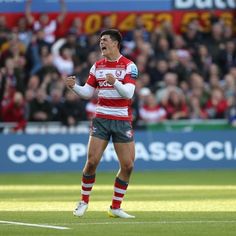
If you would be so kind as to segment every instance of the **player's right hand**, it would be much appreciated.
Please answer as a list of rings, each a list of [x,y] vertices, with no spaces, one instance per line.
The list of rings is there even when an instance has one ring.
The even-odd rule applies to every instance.
[[[73,88],[76,82],[76,77],[74,76],[70,76],[66,78],[65,81],[66,86],[70,88]]]

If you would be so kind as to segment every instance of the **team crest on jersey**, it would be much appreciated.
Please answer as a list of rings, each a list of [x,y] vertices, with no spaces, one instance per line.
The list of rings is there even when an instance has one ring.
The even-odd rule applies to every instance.
[[[120,70],[116,70],[115,73],[116,77],[120,77],[122,73],[122,71]]]
[[[128,130],[127,132],[126,130],[126,135],[129,139],[130,138],[133,136],[133,131],[132,130]]]

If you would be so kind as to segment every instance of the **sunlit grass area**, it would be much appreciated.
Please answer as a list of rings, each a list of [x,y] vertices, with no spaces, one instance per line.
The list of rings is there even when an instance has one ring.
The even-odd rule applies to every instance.
[[[140,172],[134,173],[124,201],[122,207],[137,217],[133,220],[115,219],[108,218],[106,212],[111,202],[115,173],[98,173],[96,183],[93,190],[87,214],[82,218],[76,218],[71,214],[80,196],[80,173],[57,173],[0,175],[0,235],[42,235],[106,235],[110,234],[114,235],[160,235],[166,236],[175,235],[180,236],[205,235],[209,236],[235,235],[236,229],[236,175],[234,170],[226,171],[164,172]],[[54,228],[45,228],[45,225],[69,228],[65,230]],[[23,222],[24,225],[16,225],[16,222]],[[44,227],[38,226],[44,223]],[[32,226],[26,224],[37,224]]]

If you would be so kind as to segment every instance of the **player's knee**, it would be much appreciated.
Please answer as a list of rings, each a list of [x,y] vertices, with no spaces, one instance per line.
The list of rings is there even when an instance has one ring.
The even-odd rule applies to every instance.
[[[93,159],[88,159],[86,164],[87,168],[87,169],[91,170],[95,170],[98,164],[98,161]]]
[[[127,163],[122,166],[123,172],[124,170],[127,174],[131,174],[132,171],[134,166],[133,162],[129,162],[131,163]]]

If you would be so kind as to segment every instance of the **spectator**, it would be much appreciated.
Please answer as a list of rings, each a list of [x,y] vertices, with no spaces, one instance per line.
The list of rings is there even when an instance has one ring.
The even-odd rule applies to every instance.
[[[180,89],[173,88],[169,88],[167,94],[165,95],[167,96],[162,99],[162,103],[161,103],[165,109],[167,113],[167,118],[170,119],[177,120],[182,119],[186,119],[189,117],[189,113],[188,108],[186,103],[186,99],[184,95]]]
[[[148,124],[154,124],[162,121],[166,119],[166,114],[167,116],[165,109],[158,104],[155,98],[154,94],[150,93],[151,94],[148,94],[145,100],[143,105],[140,108],[139,112],[141,120]]]
[[[32,35],[32,31],[28,28],[27,21],[27,20],[24,16],[22,17],[18,20],[17,25],[13,30],[14,32],[18,34],[18,38],[25,46],[27,48],[31,40]]]
[[[13,126],[12,131],[12,132],[23,131],[25,128],[27,122],[25,116],[25,104],[23,95],[19,92],[16,92],[9,103],[3,107],[1,112],[2,114],[2,120],[5,122],[13,122],[17,124]]]
[[[72,50],[68,47],[62,47],[60,50],[59,54],[54,54],[53,57],[53,62],[57,69],[63,76],[67,76],[72,74],[74,70],[74,66]]]
[[[146,100],[149,95],[151,95],[151,90],[149,88],[145,87],[142,87],[138,88],[139,92],[138,90],[139,101],[139,105],[142,106],[145,104],[146,104]]]
[[[125,33],[124,38],[124,45],[126,41],[127,42],[132,42],[136,41],[137,34],[140,35],[144,42],[149,42],[150,40],[150,34],[147,30],[145,26],[145,24],[142,18],[142,16],[138,16],[135,18],[134,27],[132,29]]]
[[[2,101],[5,89],[6,80],[6,76],[5,78],[3,71],[0,71],[0,101]]]
[[[216,75],[212,75],[209,79],[209,84],[208,82],[209,88],[210,90],[216,88],[220,88],[221,86],[221,82],[220,77]]]
[[[213,63],[209,66],[208,70],[208,74],[206,78],[206,81],[209,82],[210,82],[210,78],[213,77],[217,77],[219,81],[222,75],[220,69],[218,65],[214,63]]]
[[[147,72],[150,74],[150,84],[151,84],[153,89],[156,90],[160,84],[161,83],[162,83],[165,76],[168,71],[168,64],[166,60],[155,60],[154,62],[154,66],[148,68]]]
[[[214,88],[212,91],[211,97],[210,98],[207,102],[205,106],[205,112],[207,113],[207,117],[211,119],[219,119],[226,118],[226,112],[228,107],[227,102],[227,101],[224,97],[224,95],[221,89],[219,88]]]
[[[112,15],[104,15],[102,18],[102,26],[100,30],[101,33],[103,30],[110,29],[114,27],[114,21],[112,17]]]
[[[235,98],[236,92],[236,80],[234,80],[234,77],[230,74],[226,74],[223,79],[223,87],[222,85],[224,92],[225,97],[227,100],[229,105],[230,103],[230,106],[232,102]]]
[[[73,59],[75,63],[82,63],[86,62],[88,56],[89,50],[87,47],[88,43],[88,37],[84,34],[81,31],[80,33],[75,30],[76,29],[70,28],[70,29],[67,33],[65,38],[62,38],[59,40],[63,42],[61,47],[63,47],[70,48],[72,51]]]
[[[176,72],[178,73],[179,84],[182,82],[187,80],[192,73],[197,71],[197,68],[195,63],[193,62],[192,57],[188,51],[184,49],[185,50],[179,49],[175,52],[177,53],[179,63],[178,68]]]
[[[159,88],[156,92],[156,98],[158,103],[160,103],[164,96],[165,97],[166,97],[170,87],[171,89],[172,87],[176,88],[178,84],[178,78],[176,74],[174,73],[169,72],[165,74],[163,83],[161,83],[159,84]]]
[[[225,42],[225,48],[222,49],[219,54],[219,65],[221,68],[222,73],[224,74],[228,73],[230,68],[234,66],[236,66],[236,46],[233,40],[232,40]]]
[[[211,54],[213,62],[218,64],[219,63],[219,59],[220,51],[224,46],[223,29],[223,25],[219,22],[218,22],[214,24],[213,23],[209,37],[205,41],[205,43],[208,49],[209,49],[209,53]]]
[[[50,103],[48,102],[45,90],[43,89],[38,89],[36,93],[36,94],[35,98],[31,101],[30,105],[29,118],[30,121],[42,122],[51,121],[52,115],[52,108]]]
[[[77,40],[79,44],[82,48],[85,48],[87,46],[88,42],[88,37],[83,31],[83,24],[82,20],[78,17],[75,17],[73,20],[68,32],[70,35],[70,33],[76,36],[77,38]]]
[[[135,60],[136,60],[136,63],[139,68],[140,73],[144,73],[146,72],[147,60],[147,59],[144,55],[141,54],[137,55],[137,56]]]
[[[168,40],[164,37],[160,37],[156,44],[155,46],[154,44],[154,51],[156,56],[155,56],[157,60],[167,60],[169,53],[170,48]]]
[[[44,38],[44,32],[41,30],[39,30],[33,34],[31,40],[31,41],[27,49],[26,56],[28,63],[28,70],[29,70],[31,75],[32,75],[39,72],[40,69],[42,69],[42,67],[47,65],[43,64],[46,62],[43,60],[47,51],[47,55],[50,54],[50,44],[45,41]]]
[[[52,115],[51,120],[54,121],[62,122],[64,101],[63,102],[62,90],[58,88],[53,88],[52,90],[51,88],[50,95],[51,111]]]
[[[26,120],[29,120],[30,114],[30,105],[32,101],[33,101],[35,97],[35,93],[37,93],[32,89],[28,88],[25,92],[25,116]]]
[[[233,76],[235,81],[236,81],[236,66],[234,66],[230,68],[229,73],[229,74]]]
[[[37,91],[40,85],[40,80],[39,76],[35,75],[34,75],[30,77],[28,82],[27,89],[29,89],[35,92]]]
[[[194,59],[195,62],[197,67],[197,71],[203,76],[206,77],[208,74],[208,69],[212,63],[212,57],[209,52],[207,46],[203,44],[199,44],[201,45],[198,45],[196,53]]]
[[[195,120],[207,119],[207,114],[206,112],[201,105],[200,101],[199,96],[194,96],[193,94],[189,100],[189,118]]]
[[[232,24],[233,26],[233,22],[230,24],[225,23],[224,28],[223,35],[223,37],[227,43],[227,41],[232,41],[234,38],[234,34]]]
[[[44,34],[44,41],[50,44],[54,43],[56,38],[56,32],[58,25],[62,23],[65,17],[66,13],[66,6],[64,0],[60,0],[61,9],[61,13],[58,16],[56,20],[50,20],[49,16],[46,14],[41,14],[39,18],[39,20],[35,20],[35,19],[31,12],[31,8],[32,0],[27,0],[26,3],[26,7],[25,12],[26,18],[30,26],[31,25],[32,26],[34,31],[43,30]]]
[[[236,127],[236,97],[234,97],[233,101],[232,99],[232,104],[228,107],[227,114],[227,118],[230,125],[232,125],[232,127]]]
[[[4,43],[2,45],[0,49],[1,54],[0,55],[0,65],[3,65],[5,60],[9,57],[12,57],[14,60],[15,65],[16,63],[16,67],[21,65],[22,61],[24,61],[25,57],[24,59],[26,49],[24,44],[18,39],[18,35],[16,33],[12,33],[8,35],[8,41],[7,41]]]
[[[0,16],[0,49],[3,43],[4,44],[6,42],[7,42],[8,35],[10,31],[10,30],[7,26],[5,16],[1,15]]]
[[[149,74],[147,73],[143,73],[141,74],[140,74],[138,79],[140,82],[142,86],[143,87],[147,87],[151,89],[152,89],[153,84],[151,83]]]
[[[202,108],[204,106],[209,98],[209,91],[210,89],[206,87],[206,85],[204,81],[204,78],[200,75],[196,73],[192,73],[192,74],[189,79],[189,93],[187,94],[190,101],[189,101],[191,105],[191,99],[195,97],[196,98],[199,100],[199,104]]]
[[[85,106],[84,102],[72,91],[71,90],[67,90],[65,96],[65,100],[63,106],[62,113],[63,111],[62,120],[64,125],[69,126],[75,126],[77,125],[79,121],[84,120],[86,119],[86,115]]]
[[[4,76],[8,82],[9,88],[15,91],[19,91],[23,93],[24,91],[24,78],[20,72],[20,70],[16,68],[16,65],[13,58],[11,57],[7,57],[5,61],[5,67]]]
[[[44,89],[46,91],[47,95],[51,95],[50,94],[53,89],[58,89],[62,91],[64,90],[64,87],[63,80],[60,74],[57,72],[51,71],[53,72],[46,73],[43,78],[42,81],[41,85],[40,87]]]
[[[186,30],[183,34],[183,38],[185,42],[186,46],[186,47],[192,56],[194,56],[197,52],[198,45],[200,44],[202,40],[202,36],[200,30],[199,23],[197,19],[192,19],[187,25]]]

